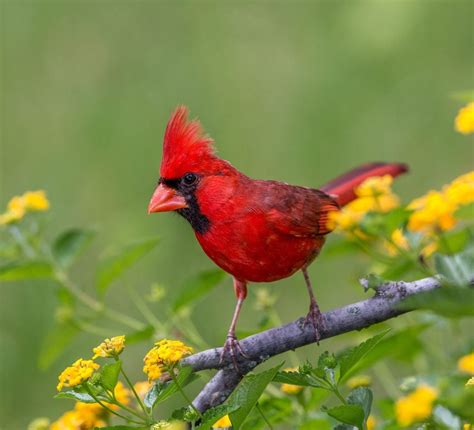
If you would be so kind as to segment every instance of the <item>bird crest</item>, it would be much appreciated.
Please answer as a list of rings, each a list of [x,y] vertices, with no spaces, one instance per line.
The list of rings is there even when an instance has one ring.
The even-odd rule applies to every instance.
[[[189,172],[199,172],[203,167],[209,161],[215,158],[214,154],[213,141],[209,136],[205,135],[203,128],[198,120],[188,120],[188,108],[185,106],[179,106],[172,114],[166,128],[163,145],[163,156],[161,164],[160,173],[161,177],[168,178],[178,178]]]

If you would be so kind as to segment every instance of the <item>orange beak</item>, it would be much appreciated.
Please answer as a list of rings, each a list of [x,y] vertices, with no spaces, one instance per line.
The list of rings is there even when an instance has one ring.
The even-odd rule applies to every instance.
[[[159,184],[154,193],[150,201],[148,208],[148,213],[171,211],[187,207],[185,199],[181,195],[177,194],[175,190],[162,184]]]

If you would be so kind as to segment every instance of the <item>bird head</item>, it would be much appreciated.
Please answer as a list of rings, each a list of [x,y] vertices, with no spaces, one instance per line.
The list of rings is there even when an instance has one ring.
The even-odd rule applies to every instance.
[[[207,225],[206,218],[200,211],[197,194],[203,187],[209,177],[221,176],[233,169],[229,163],[217,157],[214,152],[213,141],[209,136],[205,135],[199,120],[188,120],[188,109],[184,106],[180,106],[172,114],[166,128],[163,144],[163,155],[160,170],[160,177],[156,188],[150,201],[148,208],[149,213],[172,211],[176,211],[189,220],[196,231],[205,230]]]

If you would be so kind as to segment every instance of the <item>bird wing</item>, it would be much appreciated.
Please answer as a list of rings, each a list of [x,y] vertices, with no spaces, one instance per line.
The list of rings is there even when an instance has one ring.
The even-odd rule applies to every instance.
[[[265,182],[258,187],[259,201],[268,225],[279,232],[288,235],[298,237],[311,237],[328,234],[332,230],[327,226],[330,212],[339,210],[339,206],[335,200],[324,192],[314,189],[289,185],[273,181],[260,181]]]

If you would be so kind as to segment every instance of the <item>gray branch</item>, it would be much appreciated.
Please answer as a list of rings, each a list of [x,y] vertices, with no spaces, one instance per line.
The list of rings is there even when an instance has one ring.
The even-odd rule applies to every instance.
[[[210,349],[190,356],[183,360],[183,365],[190,365],[195,372],[209,369],[220,369],[193,401],[196,408],[203,412],[208,409],[223,403],[236,387],[244,375],[263,362],[276,355],[316,342],[314,330],[311,324],[305,324],[305,318],[300,318],[291,323],[250,336],[240,341],[240,345],[248,358],[239,356],[238,365],[240,372],[236,370],[230,358],[220,363],[221,348]],[[435,278],[427,278],[416,281],[410,282],[388,282],[378,287],[374,296],[365,300],[323,313],[324,326],[320,330],[321,340],[336,336],[348,332],[362,329],[397,316],[408,311],[400,309],[397,305],[406,297],[439,288],[441,283]],[[362,280],[362,285],[367,281]]]

